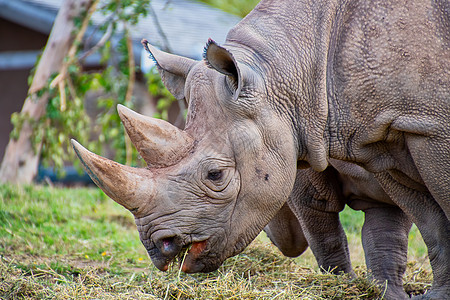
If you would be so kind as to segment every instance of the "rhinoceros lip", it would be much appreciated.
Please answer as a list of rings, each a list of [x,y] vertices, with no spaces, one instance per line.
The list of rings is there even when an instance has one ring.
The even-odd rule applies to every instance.
[[[187,252],[184,256],[182,260],[181,270],[186,273],[191,273],[201,271],[197,262],[197,260],[205,251],[207,247],[207,240],[202,240],[204,241],[199,241],[191,243],[188,248]]]

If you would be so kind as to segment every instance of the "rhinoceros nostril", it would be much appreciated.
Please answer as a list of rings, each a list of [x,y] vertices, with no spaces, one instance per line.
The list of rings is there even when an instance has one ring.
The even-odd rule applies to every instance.
[[[158,247],[163,255],[167,257],[173,257],[177,255],[181,250],[182,248],[182,244],[177,240],[180,240],[175,237],[167,237],[169,238],[164,238],[157,242]]]
[[[167,252],[171,252],[173,250],[174,246],[174,238],[167,238],[162,240],[162,248],[161,250],[163,253]]]
[[[164,249],[169,249],[170,245],[171,245],[172,239],[164,239],[163,241],[163,245]]]

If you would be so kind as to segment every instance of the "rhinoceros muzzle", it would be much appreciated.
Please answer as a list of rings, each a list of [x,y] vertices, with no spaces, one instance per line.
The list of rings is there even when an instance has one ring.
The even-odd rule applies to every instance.
[[[215,255],[209,252],[210,240],[204,240],[184,244],[179,237],[171,237],[169,238],[165,238],[152,242],[150,247],[146,246],[148,253],[154,264],[160,271],[167,271],[170,265],[178,262],[182,271],[188,273],[207,272],[216,270],[220,263],[215,263],[210,260],[214,260]],[[145,242],[143,242],[143,243],[145,247]]]
[[[148,249],[148,252],[150,257],[157,268],[163,271],[166,271],[171,263],[178,257],[181,256],[184,251],[189,245],[184,245],[181,241],[179,237],[168,237],[170,238],[165,238],[157,240],[152,243],[152,248]]]

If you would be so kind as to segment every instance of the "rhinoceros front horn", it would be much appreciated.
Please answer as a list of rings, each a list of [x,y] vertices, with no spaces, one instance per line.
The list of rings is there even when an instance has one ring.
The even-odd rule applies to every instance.
[[[89,175],[98,187],[104,191],[109,197],[135,214],[153,199],[156,191],[154,187],[155,183],[152,172],[148,169],[125,166],[95,154],[89,151],[76,141],[72,139],[71,143],[84,168]]]
[[[142,157],[150,167],[158,168],[171,166],[176,163],[188,153],[192,148],[194,143],[192,137],[187,133],[179,129],[175,126],[163,120],[148,117],[137,113],[119,104],[117,108],[120,117],[128,135]]]

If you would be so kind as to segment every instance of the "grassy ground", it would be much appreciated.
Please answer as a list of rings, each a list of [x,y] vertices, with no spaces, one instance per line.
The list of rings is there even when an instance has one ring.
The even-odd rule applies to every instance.
[[[366,278],[363,254],[359,239],[359,233],[363,218],[362,213],[344,210],[342,221],[349,238],[352,258],[358,278],[352,281],[346,277],[319,273],[310,250],[299,258],[293,259],[284,258],[262,233],[241,255],[228,259],[217,272],[191,275],[180,273],[176,267],[165,273],[158,271],[152,264],[139,240],[131,214],[108,198],[99,189],[61,189],[38,186],[19,187],[0,185],[0,299],[191,299],[380,299],[384,290],[376,286]],[[415,227],[410,234],[410,248],[408,268],[405,278],[405,288],[412,294],[423,293],[431,284],[431,273],[426,257],[426,249]]]

